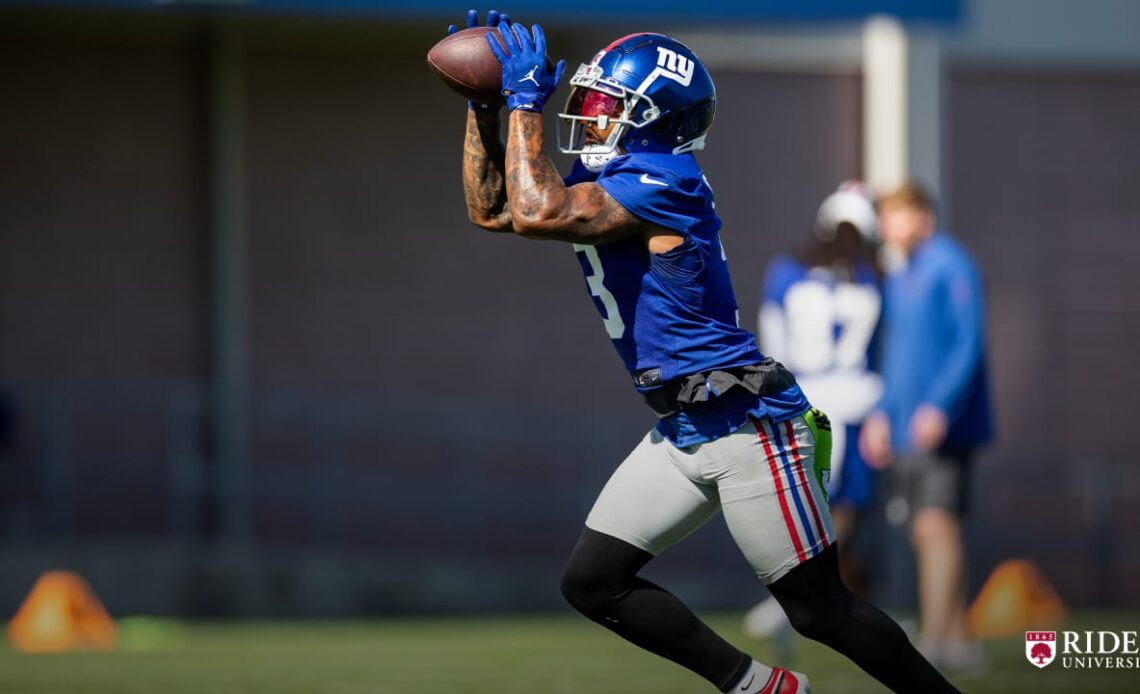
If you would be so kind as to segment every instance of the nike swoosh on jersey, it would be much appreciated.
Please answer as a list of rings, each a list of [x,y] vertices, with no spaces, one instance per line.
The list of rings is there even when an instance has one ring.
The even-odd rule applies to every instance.
[[[647,184],[663,186],[668,186],[668,182],[651,178],[646,174],[643,173],[639,179],[641,183]]]

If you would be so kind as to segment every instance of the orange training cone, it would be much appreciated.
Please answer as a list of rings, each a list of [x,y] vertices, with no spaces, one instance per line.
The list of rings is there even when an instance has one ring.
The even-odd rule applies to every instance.
[[[1066,617],[1066,608],[1062,600],[1037,566],[1028,559],[1005,560],[996,567],[983,586],[977,598],[969,609],[967,616],[970,629],[975,636],[985,638],[1012,636],[1028,629],[1056,629],[1062,625]]]
[[[117,633],[116,625],[103,606],[82,578],[75,573],[64,571],[53,571],[42,574],[9,624],[7,630],[9,641],[14,648],[27,652],[56,652],[77,649],[108,649],[114,646]]]

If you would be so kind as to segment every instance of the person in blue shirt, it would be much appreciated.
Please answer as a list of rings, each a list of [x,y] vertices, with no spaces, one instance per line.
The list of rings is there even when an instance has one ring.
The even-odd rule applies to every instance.
[[[908,691],[954,691],[887,617],[849,592],[839,579],[833,534],[822,485],[830,443],[827,418],[812,408],[788,370],[759,352],[753,335],[739,326],[712,190],[692,152],[702,148],[717,104],[711,76],[688,46],[661,34],[639,33],[613,41],[574,73],[565,109],[559,116],[568,132],[559,149],[579,156],[569,176],[562,178],[545,152],[542,108],[557,86],[566,63],[547,68],[545,36],[538,25],[528,29],[496,15],[487,41],[502,65],[502,90],[509,113],[504,144],[498,106],[470,104],[463,158],[464,189],[470,220],[483,229],[572,244],[589,294],[622,361],[659,421],[615,471],[595,502],[563,575],[562,594],[581,613],[635,644],[690,669],[721,690],[764,694],[808,692],[804,675],[758,662],[714,633],[675,596],[637,575],[648,562],[723,510],[730,532],[755,572],[778,598],[798,630],[843,652],[887,686]]]
[[[982,664],[981,650],[970,639],[965,620],[964,552],[960,519],[967,506],[970,463],[973,453],[992,436],[985,358],[985,313],[980,272],[964,248],[947,233],[938,228],[931,197],[916,183],[906,183],[879,198],[880,234],[899,261],[886,280],[884,292],[883,397],[862,431],[861,448],[869,462],[880,468],[891,464],[896,490],[892,504],[905,509],[917,558],[921,623],[919,646],[934,662],[953,670],[978,670]]]
[[[847,585],[858,585],[859,573],[850,549],[857,513],[871,505],[875,477],[858,452],[858,430],[882,394],[881,378],[877,372],[877,332],[881,311],[881,274],[877,259],[877,219],[874,203],[860,181],[846,181],[821,204],[808,240],[797,254],[779,254],[767,267],[758,318],[760,344],[765,354],[776,359],[790,369],[813,405],[827,412],[832,424],[833,439],[828,500],[840,554],[841,569]],[[776,600],[763,601],[746,614],[742,628],[757,639],[775,636],[789,629],[787,619]]]

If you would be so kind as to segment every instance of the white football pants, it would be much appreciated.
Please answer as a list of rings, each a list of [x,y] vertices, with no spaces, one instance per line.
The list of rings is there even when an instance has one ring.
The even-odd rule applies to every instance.
[[[588,528],[618,538],[655,556],[693,532],[722,510],[732,537],[759,578],[769,584],[834,542],[834,532],[825,494],[826,471],[816,469],[816,450],[830,452],[830,434],[811,413],[777,424],[768,419],[753,419],[731,434],[703,444],[679,448],[653,429],[615,471],[596,501],[585,523]]]

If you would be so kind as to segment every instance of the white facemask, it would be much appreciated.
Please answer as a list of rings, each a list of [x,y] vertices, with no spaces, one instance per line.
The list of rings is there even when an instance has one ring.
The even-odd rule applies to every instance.
[[[580,160],[585,168],[589,171],[595,173],[600,171],[608,163],[621,154],[618,148],[603,144],[597,144],[595,145],[584,145],[582,154],[580,152]]]

